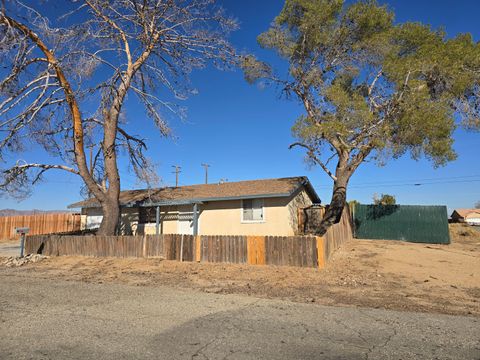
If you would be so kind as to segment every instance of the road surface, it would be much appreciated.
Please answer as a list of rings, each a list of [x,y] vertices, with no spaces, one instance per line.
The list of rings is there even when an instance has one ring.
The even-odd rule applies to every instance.
[[[272,359],[480,359],[480,318],[389,311],[374,309],[328,307],[315,304],[301,304],[278,300],[268,300],[236,295],[220,295],[173,289],[166,287],[147,287],[105,283],[97,284],[41,278],[24,273],[0,269],[0,359]]]
[[[20,256],[20,240],[17,241],[14,241],[0,242],[0,257]]]

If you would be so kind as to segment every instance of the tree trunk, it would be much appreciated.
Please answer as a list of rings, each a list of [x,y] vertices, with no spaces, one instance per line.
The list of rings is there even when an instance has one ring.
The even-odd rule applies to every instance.
[[[351,152],[344,150],[338,150],[338,161],[335,174],[334,181],[332,199],[329,206],[326,211],[318,230],[316,231],[316,235],[323,236],[332,225],[339,222],[346,204],[347,190],[348,183],[352,175],[372,150],[373,146],[368,145],[351,158]]]
[[[104,134],[102,143],[105,173],[108,180],[108,189],[106,195],[106,201],[102,202],[103,218],[98,233],[100,235],[114,235],[118,233],[118,229],[120,217],[120,206],[119,202],[120,186],[120,178],[118,169],[117,158],[116,137],[118,130],[118,121],[125,96],[130,86],[131,80],[134,75],[135,71],[129,67],[123,81],[114,97],[110,109],[104,109]]]
[[[345,174],[343,178],[337,176],[337,179],[334,183],[333,188],[332,199],[317,230],[315,235],[323,236],[332,225],[339,222],[343,212],[346,202],[346,197],[348,178]]]
[[[350,154],[346,151],[339,150],[338,155],[339,159],[336,167],[335,176],[333,187],[332,199],[316,232],[316,235],[323,236],[332,225],[340,221],[346,202],[347,186],[350,178],[356,167],[349,163]]]
[[[110,235],[116,235],[120,216],[120,207],[118,199],[110,199],[110,198],[100,204],[102,205],[102,210],[103,216],[101,224],[99,229],[96,235],[103,235],[101,236]]]

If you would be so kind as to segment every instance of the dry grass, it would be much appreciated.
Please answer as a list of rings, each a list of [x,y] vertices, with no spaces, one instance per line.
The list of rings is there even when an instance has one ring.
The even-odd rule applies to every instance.
[[[336,252],[324,270],[303,268],[194,263],[182,263],[157,259],[130,259],[70,257],[50,258],[42,262],[15,269],[0,268],[0,274],[14,273],[18,275],[40,278],[47,277],[99,283],[116,282],[140,286],[167,286],[179,288],[192,288],[200,291],[220,293],[235,293],[267,298],[278,298],[301,302],[312,302],[335,305],[371,307],[401,310],[419,311],[480,316],[480,234],[477,230],[456,224],[451,224],[452,245],[416,244],[396,241],[356,240],[349,242]]]
[[[452,243],[459,243],[466,244],[479,245],[480,241],[480,227],[474,227],[464,224],[458,223],[449,224],[450,234]]]

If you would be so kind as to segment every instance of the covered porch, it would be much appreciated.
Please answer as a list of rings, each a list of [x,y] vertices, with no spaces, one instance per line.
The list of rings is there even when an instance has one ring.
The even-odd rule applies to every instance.
[[[158,203],[151,203],[137,204],[134,206],[138,207],[138,224],[135,232],[138,234],[154,234],[175,233],[193,235],[195,236],[199,234],[199,217],[200,217],[202,201],[178,201],[166,202],[165,201]]]

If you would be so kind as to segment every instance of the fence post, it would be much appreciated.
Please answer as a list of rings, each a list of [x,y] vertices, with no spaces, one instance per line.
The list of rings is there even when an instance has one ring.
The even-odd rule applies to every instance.
[[[318,268],[321,269],[325,267],[325,255],[324,238],[322,237],[318,237],[317,235],[316,239],[317,249],[317,258]]]
[[[155,234],[158,235],[159,235],[160,216],[160,208],[158,205],[156,208],[156,217]]]
[[[147,235],[145,234],[144,233],[142,238],[143,244],[142,254],[145,259],[147,256]]]
[[[24,256],[25,239],[25,233],[21,233],[21,237],[20,252],[20,257],[23,258]]]
[[[180,258],[179,256],[180,262],[183,262],[183,252],[184,238],[184,234],[182,234],[181,237],[180,252]]]
[[[15,234],[20,234],[21,238],[20,245],[20,256],[22,259],[24,255],[25,239],[26,234],[30,232],[28,231],[31,230],[27,227],[18,227],[16,228],[15,229]]]
[[[201,237],[202,236],[199,235],[195,236],[195,260],[196,262],[200,262],[201,260],[201,243],[202,245]]]

